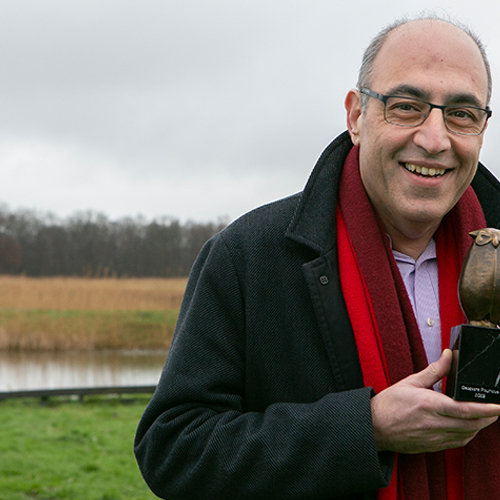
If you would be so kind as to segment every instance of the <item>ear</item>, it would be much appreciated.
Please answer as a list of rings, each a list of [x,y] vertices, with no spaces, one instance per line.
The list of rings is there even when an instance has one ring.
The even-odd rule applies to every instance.
[[[347,125],[352,141],[354,145],[359,146],[360,140],[359,133],[359,129],[361,125],[362,117],[362,108],[361,97],[359,91],[355,89],[351,89],[347,95],[345,101],[345,106],[347,113]]]

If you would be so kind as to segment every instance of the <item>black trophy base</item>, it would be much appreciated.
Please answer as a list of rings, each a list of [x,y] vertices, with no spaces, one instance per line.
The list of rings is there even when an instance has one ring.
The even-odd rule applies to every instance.
[[[454,342],[452,367],[446,383],[446,391],[447,395],[458,401],[469,401],[489,403],[500,403],[500,329],[466,325],[460,325],[453,328],[451,334],[452,339],[458,339],[458,345]]]

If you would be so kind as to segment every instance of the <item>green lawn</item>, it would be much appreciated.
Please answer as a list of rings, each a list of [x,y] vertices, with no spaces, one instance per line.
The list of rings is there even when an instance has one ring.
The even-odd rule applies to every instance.
[[[83,500],[150,500],[158,497],[151,493],[141,478],[132,450],[136,426],[150,396],[137,395],[132,398],[87,397],[83,402],[55,398],[44,404],[39,399],[7,400],[0,403],[0,500],[47,500],[60,499]]]

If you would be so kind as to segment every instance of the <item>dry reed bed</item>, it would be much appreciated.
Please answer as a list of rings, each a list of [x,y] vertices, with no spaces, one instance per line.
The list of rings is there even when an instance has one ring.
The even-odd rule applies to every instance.
[[[0,275],[0,308],[27,309],[74,310],[154,310],[179,309],[187,280],[186,278],[157,279],[153,278],[77,278],[73,277],[35,278]]]
[[[0,349],[60,350],[125,349],[164,349],[169,347],[187,279],[126,279],[104,278],[36,278],[0,276]]]

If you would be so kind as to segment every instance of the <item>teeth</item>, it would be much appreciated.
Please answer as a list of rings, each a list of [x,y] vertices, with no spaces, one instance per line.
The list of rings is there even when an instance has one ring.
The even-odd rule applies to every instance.
[[[405,168],[411,172],[419,174],[423,176],[435,177],[439,176],[444,175],[446,171],[445,169],[433,168],[422,167],[414,164],[406,163]]]

